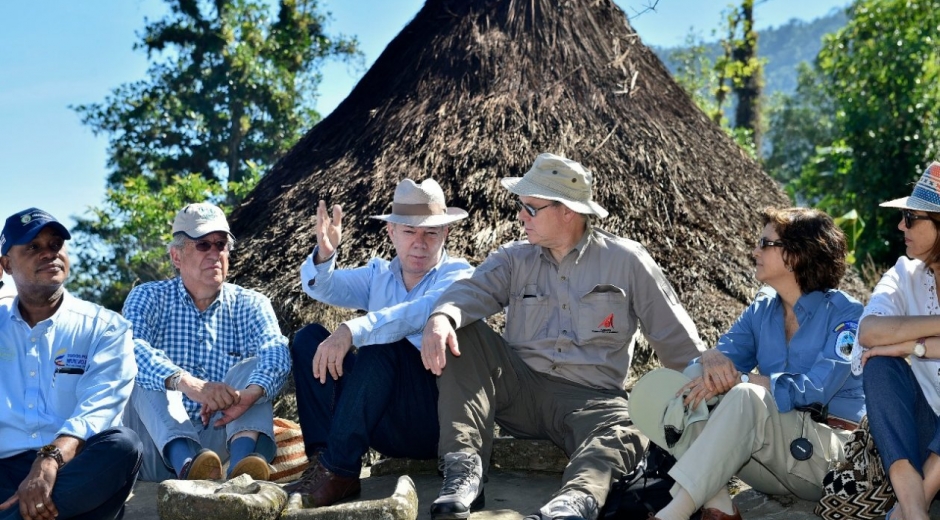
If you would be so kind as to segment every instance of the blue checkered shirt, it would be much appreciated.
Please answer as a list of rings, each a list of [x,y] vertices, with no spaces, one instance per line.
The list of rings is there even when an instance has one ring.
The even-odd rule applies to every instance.
[[[282,335],[270,300],[260,293],[228,283],[223,284],[219,297],[204,311],[199,311],[183,284],[181,278],[145,283],[133,289],[126,299],[123,310],[124,317],[133,324],[134,350],[138,368],[136,383],[145,389],[164,391],[166,378],[182,369],[202,380],[220,382],[233,365],[249,357],[258,356],[259,363],[247,382],[263,387],[268,397],[273,399],[286,381],[291,365],[287,339]],[[191,419],[198,419],[201,405],[184,397],[184,403]]]

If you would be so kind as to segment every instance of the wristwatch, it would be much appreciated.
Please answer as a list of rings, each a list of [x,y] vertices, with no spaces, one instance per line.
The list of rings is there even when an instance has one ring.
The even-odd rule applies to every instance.
[[[920,358],[924,358],[926,354],[926,347],[925,343],[927,338],[925,337],[920,337],[915,343],[913,353],[916,357]]]
[[[57,462],[58,468],[62,468],[65,464],[62,454],[60,450],[57,446],[53,444],[49,444],[44,446],[38,450],[37,454],[37,458],[52,458]]]
[[[741,373],[740,377],[740,381],[743,383],[749,383],[750,379],[748,374],[746,373]]]

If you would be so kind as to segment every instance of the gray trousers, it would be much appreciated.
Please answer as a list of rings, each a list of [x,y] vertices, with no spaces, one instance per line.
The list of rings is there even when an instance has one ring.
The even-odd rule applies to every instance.
[[[210,420],[208,427],[204,427],[199,419],[190,419],[183,405],[183,396],[181,392],[147,390],[135,385],[124,415],[124,425],[135,431],[140,438],[143,446],[143,454],[139,477],[143,481],[160,481],[178,478],[163,450],[169,442],[178,438],[188,439],[195,445],[210,449],[216,452],[224,462],[228,460],[228,447],[233,435],[243,431],[255,431],[260,432],[255,450],[269,462],[273,460],[276,453],[273,428],[273,409],[271,401],[267,396],[260,399],[240,417],[221,427],[213,427],[213,422],[221,417],[221,413],[215,414]],[[228,372],[223,382],[237,389],[245,388],[249,377],[257,364],[257,358],[251,357],[236,364]]]
[[[492,451],[494,422],[514,437],[522,439],[548,439],[565,451],[570,459],[562,477],[562,487],[555,495],[571,490],[582,491],[592,496],[603,506],[613,480],[633,469],[647,448],[648,439],[631,425],[625,392],[590,388],[534,371],[524,363],[503,338],[490,329],[484,322],[479,321],[457,330],[461,356],[456,357],[448,352],[446,366],[438,380],[440,394],[438,404],[440,427],[439,453],[463,452],[479,454],[487,472]]]
[[[756,384],[738,384],[722,397],[717,407],[712,410],[708,420],[695,423],[686,429],[678,443],[672,448],[663,447],[677,457],[678,461],[669,473],[692,497],[698,508],[715,495],[735,475],[756,490],[769,494],[791,494],[805,500],[817,501],[822,495],[822,482],[831,462],[844,460],[843,446],[852,433],[812,421],[809,413],[794,411],[780,413],[769,391]],[[802,435],[813,444],[813,456],[804,461],[796,460],[790,453],[790,443]]]

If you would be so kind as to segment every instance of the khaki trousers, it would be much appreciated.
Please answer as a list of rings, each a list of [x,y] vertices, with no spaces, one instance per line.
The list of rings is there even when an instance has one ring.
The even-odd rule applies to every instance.
[[[455,358],[448,350],[447,364],[438,380],[440,395],[438,403],[440,430],[439,453],[465,452],[479,454],[487,472],[492,451],[494,422],[514,437],[522,439],[548,439],[565,451],[570,460],[563,474],[561,488],[555,495],[571,490],[577,490],[592,495],[602,507],[613,480],[633,469],[644,454],[649,441],[631,424],[625,392],[590,388],[534,371],[526,365],[505,340],[480,320],[456,331],[461,355]]]
[[[735,475],[758,491],[769,494],[793,494],[804,500],[816,501],[821,497],[823,479],[832,460],[844,461],[843,445],[852,434],[812,421],[808,413],[797,411],[780,413],[769,391],[756,384],[738,384],[722,397],[717,407],[712,410],[708,420],[693,424],[685,431],[677,444],[668,450],[679,460],[669,473],[692,496],[698,508],[714,496]],[[808,460],[798,461],[790,453],[790,443],[801,436],[807,438],[813,446],[813,456]]]

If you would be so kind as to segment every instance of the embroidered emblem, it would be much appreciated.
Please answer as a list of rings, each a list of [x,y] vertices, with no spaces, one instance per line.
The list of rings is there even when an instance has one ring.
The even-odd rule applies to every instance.
[[[598,325],[598,329],[591,330],[592,332],[601,333],[607,333],[614,334],[619,332],[614,330],[614,326],[613,322],[615,314],[611,313]]]
[[[27,215],[23,215],[20,220],[23,225],[27,224],[32,220],[32,216],[28,214]]]
[[[852,354],[856,341],[855,335],[854,331],[848,330],[843,330],[838,336],[835,343],[835,352],[838,357],[845,361],[852,361]]]

